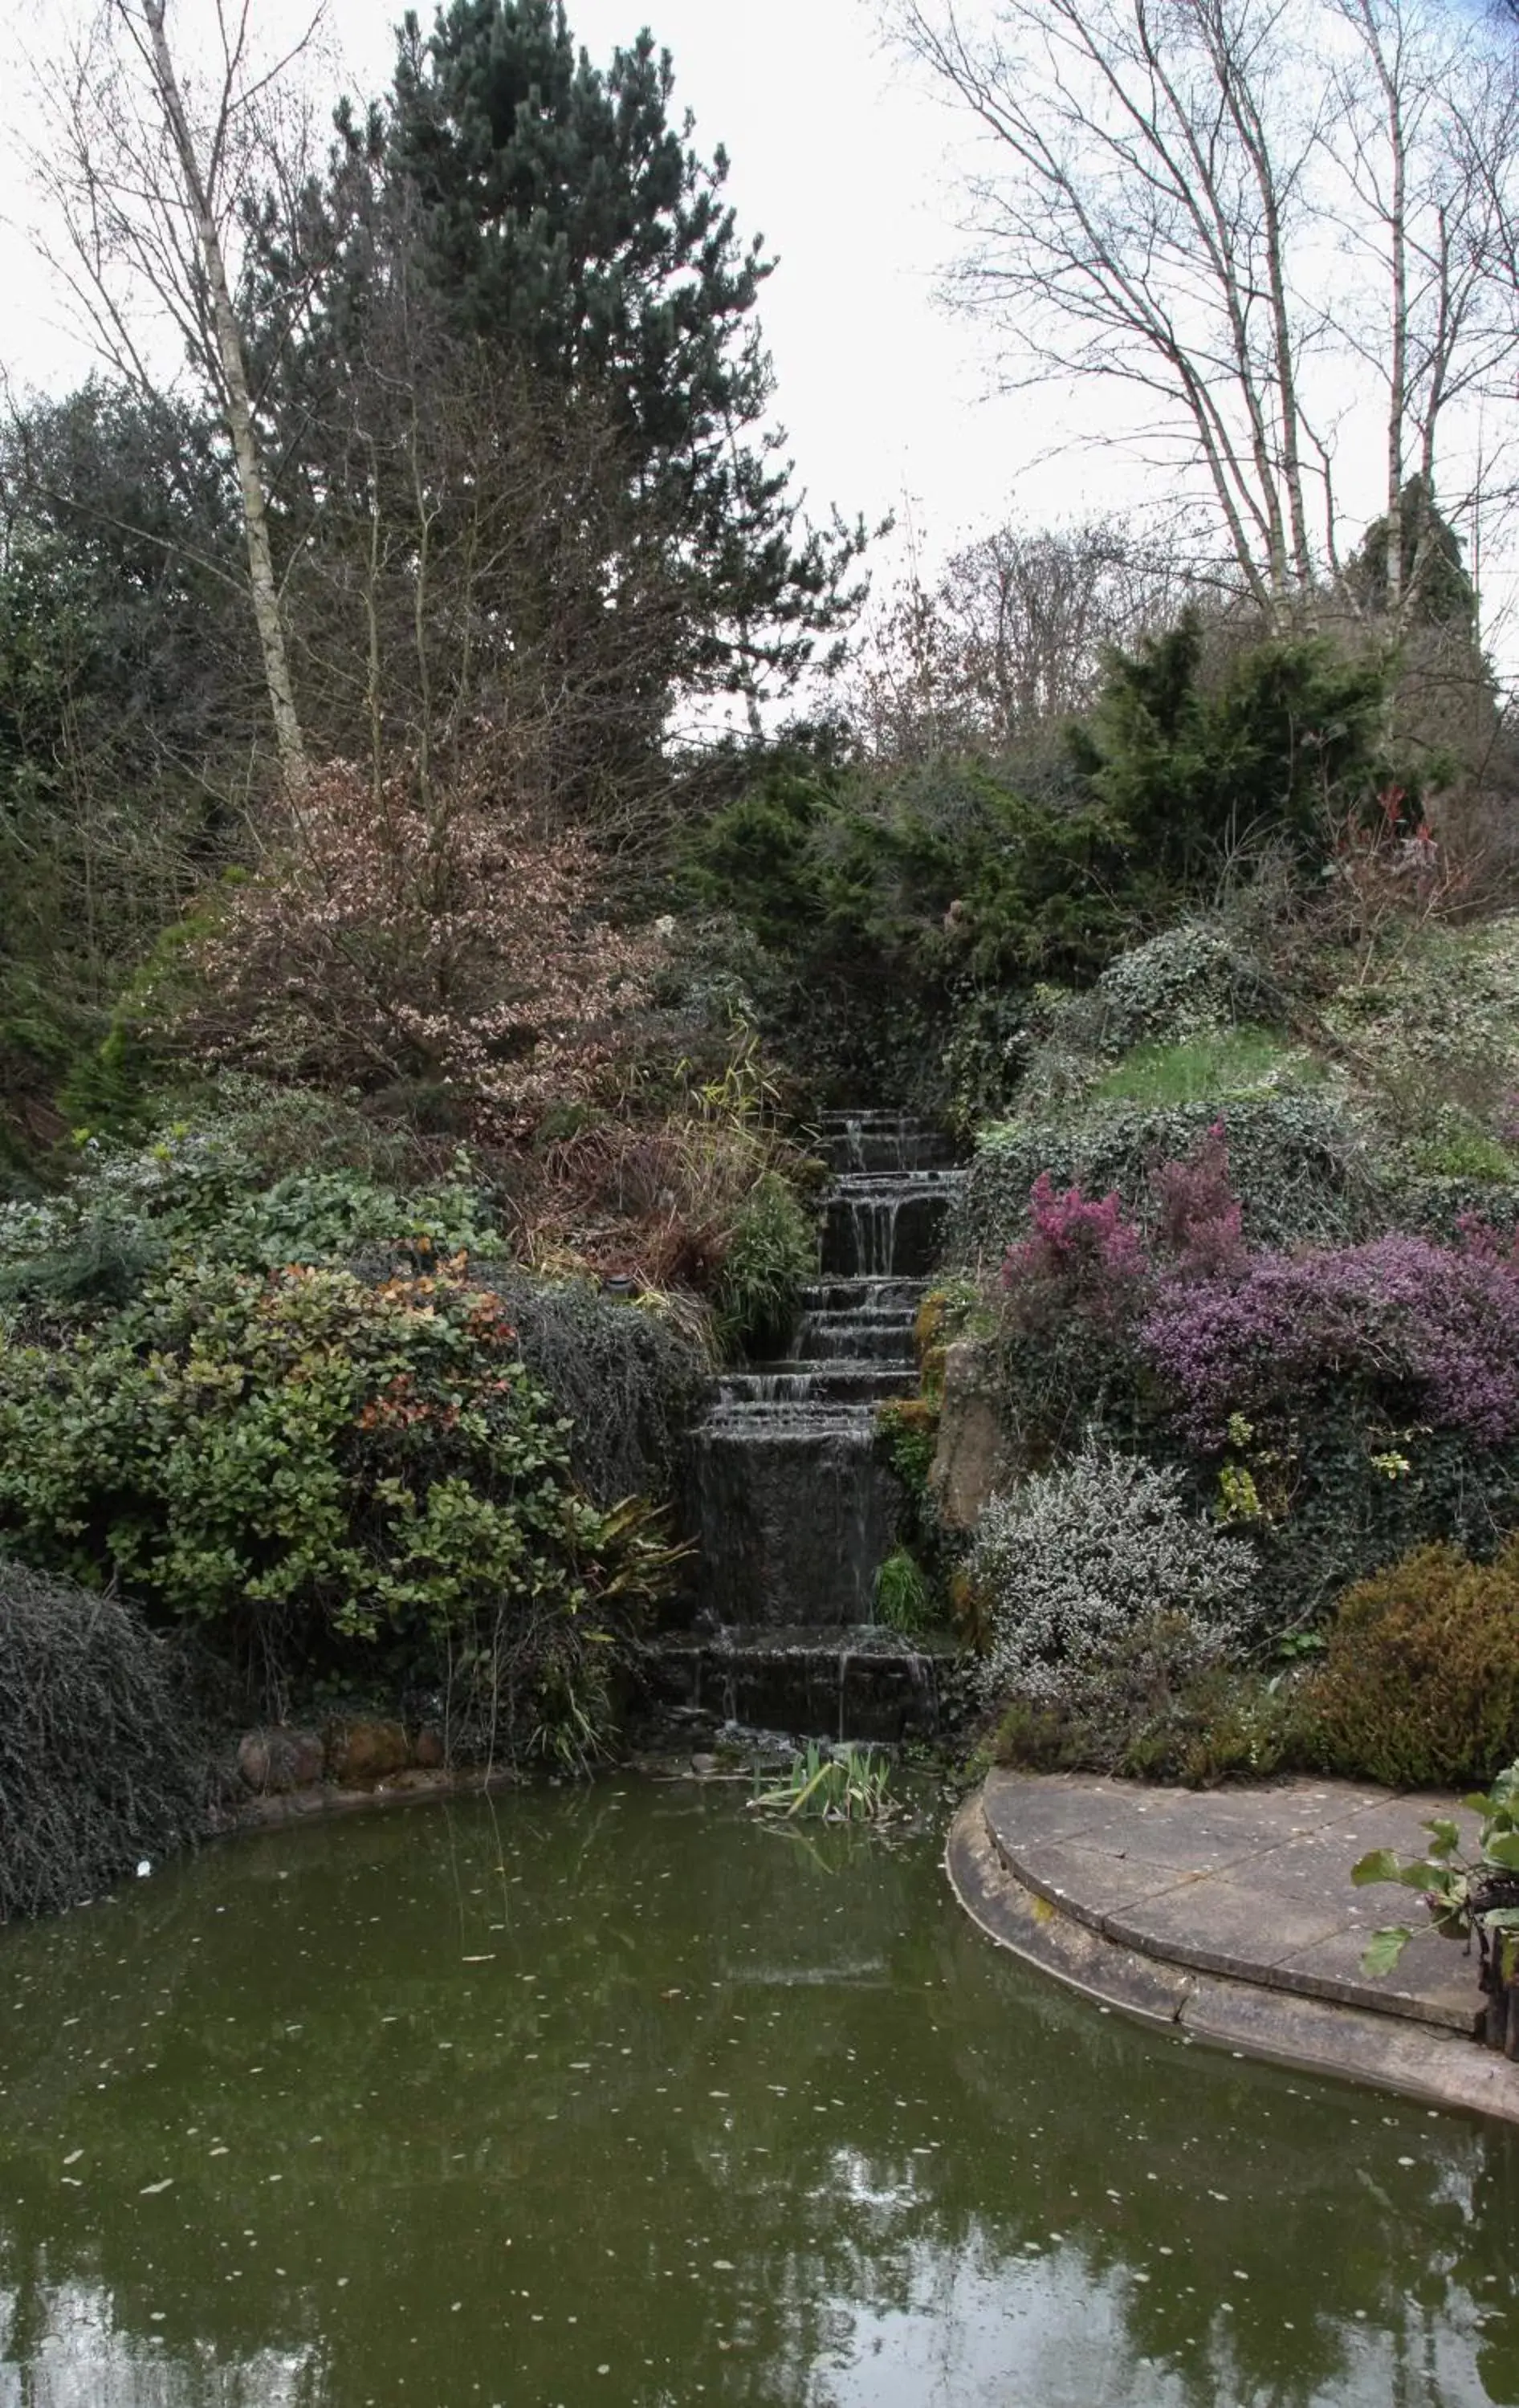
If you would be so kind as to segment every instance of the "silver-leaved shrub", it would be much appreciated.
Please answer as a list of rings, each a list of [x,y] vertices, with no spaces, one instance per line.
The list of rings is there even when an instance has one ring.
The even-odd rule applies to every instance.
[[[982,1510],[968,1559],[971,1578],[987,1606],[990,1636],[979,1670],[986,1702],[1000,1705],[1013,1698],[1082,1713],[1103,1699],[1112,1677],[1151,1676],[1176,1684],[1238,1654],[1252,1631],[1255,1560],[1250,1544],[1186,1509],[1178,1470],[1148,1465],[1109,1450],[1090,1446],[1061,1468],[1027,1479]]]

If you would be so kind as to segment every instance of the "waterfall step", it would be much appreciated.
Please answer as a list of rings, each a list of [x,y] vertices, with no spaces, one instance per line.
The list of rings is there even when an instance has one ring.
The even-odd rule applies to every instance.
[[[810,1364],[855,1364],[867,1358],[887,1364],[912,1364],[914,1314],[910,1308],[880,1312],[804,1314],[796,1339],[797,1358]]]
[[[922,1650],[893,1632],[872,1643],[876,1572],[898,1541],[904,1494],[880,1441],[880,1408],[917,1392],[913,1321],[938,1257],[960,1180],[943,1137],[904,1112],[825,1115],[818,1133],[838,1168],[821,1211],[819,1275],[807,1285],[789,1353],[722,1374],[691,1441],[689,1525],[698,1541],[686,1609],[715,1635],[662,1639],[655,1690],[677,1712],[705,1711],[718,1670],[730,1685],[723,1719],[833,1737],[890,1736],[910,1719],[923,1725]],[[866,1676],[850,1669],[861,1654],[892,1669]]]
[[[831,1313],[849,1314],[898,1311],[913,1316],[924,1294],[925,1283],[923,1278],[898,1279],[878,1275],[828,1279],[810,1283],[802,1290],[802,1304],[805,1314]]]
[[[876,1401],[915,1391],[917,1375],[911,1361],[819,1359],[781,1360],[752,1371],[724,1374],[718,1383],[717,1409],[720,1412],[736,1404],[790,1404]]]
[[[675,1727],[697,1745],[736,1728],[783,1735],[896,1743],[937,1735],[941,1722],[940,1687],[943,1664],[957,1652],[950,1640],[912,1639],[879,1625],[832,1631],[810,1626],[670,1633],[646,1641],[637,1652],[635,1720],[666,1732]]]

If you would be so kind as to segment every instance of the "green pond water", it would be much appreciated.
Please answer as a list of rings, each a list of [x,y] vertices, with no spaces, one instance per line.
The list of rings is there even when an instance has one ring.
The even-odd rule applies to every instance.
[[[1172,2404],[1519,2402],[1519,2135],[1154,2037],[1049,1987],[984,1943],[947,1895],[933,1829],[896,1842],[841,1830],[812,1838],[754,1827],[736,1792],[634,1783],[395,1812],[249,1839],[169,1868],[59,1922],[0,1933],[0,2401],[4,2408],[389,2408],[740,2402],[758,2408],[1172,2408]]]

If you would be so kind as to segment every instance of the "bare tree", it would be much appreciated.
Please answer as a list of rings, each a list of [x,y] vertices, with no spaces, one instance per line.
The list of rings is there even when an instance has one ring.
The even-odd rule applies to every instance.
[[[201,75],[181,69],[170,46],[165,0],[108,0],[38,84],[49,93],[47,130],[32,154],[34,176],[50,207],[52,224],[38,240],[97,349],[116,374],[148,393],[163,382],[153,345],[165,323],[215,403],[235,460],[247,551],[249,588],[279,764],[287,786],[298,787],[306,773],[305,749],[269,535],[268,505],[245,347],[236,310],[229,251],[243,201],[265,171],[272,143],[304,129],[283,106],[286,77],[315,34],[316,20],[290,51],[265,63],[254,54],[252,0],[214,0],[208,69]]]
[[[1168,552],[1140,539],[1125,520],[1099,517],[1068,527],[1029,531],[1009,523],[958,551],[932,581],[915,560],[870,627],[854,663],[849,702],[859,741],[874,755],[906,760],[962,750],[1000,751],[1079,713],[1093,702],[1110,652],[1168,624],[1201,592],[1216,609],[1228,595],[1227,578],[1195,579]]]
[[[1385,414],[1391,525],[1409,475],[1418,472],[1432,496],[1452,404],[1489,384],[1513,350],[1512,321],[1492,306],[1491,222],[1519,158],[1507,50],[1433,0],[997,0],[973,27],[962,0],[896,0],[892,20],[905,46],[984,130],[984,164],[969,182],[971,248],[959,271],[958,294],[1009,337],[1013,380],[1097,379],[1133,388],[1141,400],[1131,431],[1201,471],[1242,581],[1259,608],[1280,625],[1312,603],[1342,551],[1335,433],[1369,401]]]
[[[1497,265],[1504,211],[1519,152],[1512,60],[1483,39],[1472,20],[1435,0],[1331,0],[1350,41],[1331,72],[1333,100],[1322,132],[1326,199],[1357,268],[1334,309],[1336,336],[1385,394],[1385,484],[1378,598],[1396,622],[1417,614],[1440,535],[1434,507],[1447,417],[1469,394],[1491,390],[1514,354],[1515,319]],[[1340,569],[1330,464],[1326,458],[1326,552],[1331,570]],[[1446,514],[1476,504],[1480,469],[1461,494],[1445,494]]]

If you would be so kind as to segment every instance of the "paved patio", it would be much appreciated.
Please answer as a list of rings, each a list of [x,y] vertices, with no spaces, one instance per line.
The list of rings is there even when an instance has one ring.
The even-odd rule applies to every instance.
[[[1353,1888],[1350,1869],[1370,1848],[1422,1852],[1424,1817],[1449,1813],[1473,1839],[1476,1821],[1452,1798],[1399,1797],[1373,1786],[1308,1780],[1201,1794],[1074,1775],[1039,1776],[995,1770],[956,1816],[946,1863],[959,1899],[994,1940],[1102,2002],[1228,2046],[1519,2120],[1519,2067],[1482,2048],[1476,1957],[1425,1928],[1419,1897],[1395,1887]],[[1392,1975],[1364,1974],[1359,1957],[1372,1928],[1406,1919],[1417,1934]]]

